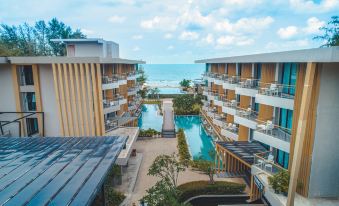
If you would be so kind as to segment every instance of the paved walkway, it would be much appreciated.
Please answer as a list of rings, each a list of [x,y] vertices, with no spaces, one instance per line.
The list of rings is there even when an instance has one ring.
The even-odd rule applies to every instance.
[[[172,99],[164,99],[162,103],[163,117],[163,121],[162,132],[164,137],[175,137],[175,132],[174,117],[173,104]]]
[[[140,199],[146,194],[146,190],[153,186],[158,180],[158,178],[151,176],[147,176],[148,169],[154,160],[158,155],[165,154],[169,155],[173,153],[177,153],[177,138],[159,138],[157,139],[136,141],[134,147],[138,152],[143,154],[143,158],[139,173],[138,174],[137,181],[133,193],[131,197],[131,203],[135,202],[137,204]],[[204,174],[199,173],[188,169],[185,172],[180,174],[178,180],[179,184],[181,184],[192,181],[203,180],[209,180],[208,176]],[[215,180],[221,180],[233,182],[244,183],[243,178],[215,178]],[[248,188],[245,190],[248,191]]]

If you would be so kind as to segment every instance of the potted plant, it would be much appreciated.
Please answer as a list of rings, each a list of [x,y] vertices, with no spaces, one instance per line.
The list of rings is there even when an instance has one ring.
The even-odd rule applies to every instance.
[[[282,194],[286,196],[287,196],[288,191],[289,183],[290,176],[288,172],[284,170],[282,170],[280,171],[274,175],[270,177],[268,177],[269,183],[277,194]]]

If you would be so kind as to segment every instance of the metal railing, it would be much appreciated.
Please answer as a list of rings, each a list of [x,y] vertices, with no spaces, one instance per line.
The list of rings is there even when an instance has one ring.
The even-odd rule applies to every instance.
[[[109,99],[103,99],[103,107],[106,108],[114,107],[119,105],[119,100]]]
[[[232,133],[237,134],[238,134],[239,128],[239,126],[233,123],[228,122],[224,121],[226,122],[223,122],[223,124],[222,128]]]
[[[255,89],[259,88],[260,82],[260,80],[259,79],[249,78],[239,78],[238,86],[242,88]]]
[[[257,120],[258,123],[256,131],[260,132],[262,133],[287,142],[290,142],[291,136],[291,129],[290,129],[273,124],[273,121],[268,120],[268,121],[264,122],[266,121]]]
[[[126,80],[126,76],[123,74],[119,75],[121,74],[115,74],[110,76],[106,75],[103,75],[102,78],[102,84],[107,84],[116,83],[120,80]]]
[[[279,97],[281,98],[294,99],[295,90],[295,86],[279,84],[275,83],[264,83],[260,82],[259,84],[260,84],[259,94],[270,96]]]
[[[250,108],[252,107],[250,107],[246,109],[239,107],[237,107],[236,110],[236,115],[253,121],[257,121],[258,115],[259,114],[255,111]]]
[[[253,165],[259,168],[265,172],[269,175],[273,175],[283,170],[286,171],[288,171],[287,170],[279,165],[275,162],[274,157],[271,153],[272,152],[266,152],[262,153],[254,154],[254,163]]]

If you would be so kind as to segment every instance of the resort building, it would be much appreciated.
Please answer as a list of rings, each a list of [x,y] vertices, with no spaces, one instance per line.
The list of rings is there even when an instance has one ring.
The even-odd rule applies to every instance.
[[[145,61],[123,59],[119,57],[119,45],[114,42],[101,39],[90,38],[88,39],[57,39],[52,41],[65,45],[67,56],[40,56],[0,57],[0,89],[1,93],[0,104],[0,136],[103,136],[112,130],[120,126],[137,126],[137,119],[141,97],[137,94],[141,86],[136,80],[139,73],[138,64],[143,64]]]
[[[274,205],[327,205],[339,197],[339,189],[338,184],[339,172],[338,135],[339,131],[338,122],[339,108],[337,104],[339,97],[339,47],[332,47],[250,55],[199,60],[195,63],[206,63],[206,72],[204,76],[206,86],[203,93],[206,98],[202,112],[205,124],[214,132],[217,138],[216,147],[216,166],[219,174],[237,174],[245,176],[251,188],[251,202],[261,198]],[[275,193],[268,182],[268,178],[282,170],[288,171],[290,175],[289,191],[287,196]]]

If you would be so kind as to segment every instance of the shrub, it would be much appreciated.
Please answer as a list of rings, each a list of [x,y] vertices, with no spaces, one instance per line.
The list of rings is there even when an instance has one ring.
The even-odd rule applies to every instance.
[[[195,181],[191,182],[189,182],[178,186],[178,188],[181,193],[179,200],[183,202],[192,197],[200,195],[228,195],[241,194],[244,192],[246,185],[237,183],[222,181],[217,181],[213,184],[211,184],[207,181]]]
[[[124,194],[118,191],[114,190],[114,188],[110,186],[106,186],[105,189],[105,191],[106,205],[111,206],[119,206],[123,201],[126,197]]]
[[[176,115],[198,115],[200,111],[200,109],[202,105],[202,100],[201,102],[202,97],[199,95],[193,96],[195,95],[186,94],[184,95],[180,95],[173,99],[173,103],[174,111]]]
[[[178,131],[177,138],[178,143],[177,146],[179,153],[179,160],[185,164],[186,166],[190,162],[191,158],[186,140],[186,137],[183,129],[181,127]]]
[[[154,129],[148,128],[150,129],[145,130],[141,129],[139,133],[139,136],[142,137],[151,137],[155,135],[160,135],[161,133]]]
[[[271,185],[275,192],[276,193],[281,194],[279,193],[287,194],[289,185],[289,179],[290,177],[288,172],[284,170],[282,170],[280,171],[271,177],[268,177],[269,183]]]

